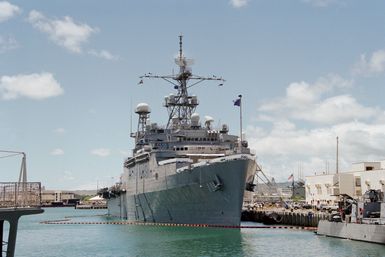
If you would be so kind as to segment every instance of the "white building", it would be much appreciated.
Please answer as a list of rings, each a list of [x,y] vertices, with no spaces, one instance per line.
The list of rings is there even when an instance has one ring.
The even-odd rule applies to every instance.
[[[51,190],[43,190],[41,193],[41,200],[43,204],[48,204],[54,202],[68,202],[68,200],[73,199],[75,198],[75,194],[72,192],[67,191]]]
[[[354,198],[359,198],[363,194],[370,189],[379,189],[385,192],[385,161],[379,162],[366,162],[354,163],[350,171],[337,174],[326,174],[310,176],[307,176],[305,182],[306,198],[306,202],[313,205],[323,204],[332,205],[338,200],[338,194],[346,194],[351,196]]]

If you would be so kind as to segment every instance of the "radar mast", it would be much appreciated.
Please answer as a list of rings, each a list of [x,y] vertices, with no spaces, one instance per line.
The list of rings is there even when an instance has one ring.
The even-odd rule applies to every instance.
[[[175,75],[153,75],[150,73],[140,76],[140,84],[143,84],[143,78],[159,78],[164,80],[173,85],[175,90],[177,91],[175,95],[171,94],[165,98],[164,106],[167,108],[169,116],[167,124],[167,128],[171,127],[175,129],[191,128],[191,117],[199,103],[196,96],[190,96],[188,93],[188,88],[208,80],[220,81],[219,86],[222,86],[225,81],[223,78],[214,76],[210,77],[205,77],[192,74],[191,65],[195,62],[191,59],[187,59],[183,54],[183,35],[179,35],[179,56],[175,58],[175,62],[179,67],[179,73]]]

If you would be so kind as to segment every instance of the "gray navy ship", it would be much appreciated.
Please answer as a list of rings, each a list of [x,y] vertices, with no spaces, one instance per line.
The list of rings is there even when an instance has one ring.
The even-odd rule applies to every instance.
[[[238,136],[229,134],[229,127],[225,124],[221,125],[219,130],[213,128],[213,118],[207,117],[202,125],[200,117],[195,111],[199,103],[197,97],[188,93],[189,88],[205,81],[216,81],[222,85],[224,81],[221,77],[203,77],[192,74],[191,66],[193,61],[184,57],[182,49],[182,36],[179,36],[179,56],[174,60],[179,67],[179,74],[163,76],[148,74],[140,77],[140,84],[146,79],[163,79],[172,85],[176,92],[164,98],[164,105],[168,111],[168,121],[164,127],[149,121],[151,111],[148,104],[142,103],[138,104],[134,112],[138,115],[138,127],[136,132],[131,134],[135,141],[132,157],[127,158],[124,163],[124,170],[119,183],[101,192],[107,200],[108,214],[132,221],[162,223],[197,224],[232,226],[240,226],[241,212],[245,190],[252,191],[254,186],[254,177],[257,167],[256,158],[250,151],[247,142]],[[233,104],[241,107],[241,97]]]

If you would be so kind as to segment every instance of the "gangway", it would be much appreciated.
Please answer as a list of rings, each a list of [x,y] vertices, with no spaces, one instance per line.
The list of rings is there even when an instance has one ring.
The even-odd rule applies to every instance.
[[[271,180],[257,163],[256,173],[257,181],[263,182],[261,183],[257,183],[257,188],[258,186],[258,184],[264,184],[267,192],[263,192],[263,193],[267,193],[270,197],[274,195],[275,195],[279,202],[283,203],[285,206],[289,204],[285,201],[281,191],[279,189],[278,191],[278,186],[276,182],[275,181],[274,177],[271,178]],[[258,196],[259,199],[263,198],[262,196]],[[262,191],[264,190],[259,190]]]
[[[26,158],[26,154],[23,152],[10,151],[0,150],[0,159],[21,155],[22,157],[21,165],[18,182],[0,182],[0,234],[1,248],[0,257],[13,257],[15,252],[16,238],[19,218],[24,215],[38,214],[45,211],[41,208],[41,182],[27,182]],[[9,222],[8,237],[3,239],[4,231],[4,223]]]

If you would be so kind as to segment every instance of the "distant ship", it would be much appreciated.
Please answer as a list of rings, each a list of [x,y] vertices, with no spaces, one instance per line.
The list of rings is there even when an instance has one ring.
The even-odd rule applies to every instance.
[[[124,171],[119,182],[114,186],[103,191],[103,197],[107,199],[108,211],[110,215],[133,221],[161,223],[198,224],[240,226],[241,212],[245,190],[252,191],[254,186],[254,177],[257,165],[255,156],[250,152],[247,141],[242,140],[242,136],[230,135],[228,126],[224,124],[217,130],[213,128],[213,118],[207,117],[202,127],[199,115],[195,111],[199,103],[197,97],[188,93],[189,88],[203,81],[216,81],[223,85],[224,79],[215,76],[207,77],[192,75],[191,65],[193,61],[184,57],[182,49],[182,36],[179,36],[179,56],[174,60],[179,67],[179,74],[163,76],[148,74],[141,76],[139,84],[143,84],[143,79],[152,78],[162,79],[172,84],[176,92],[165,97],[164,104],[168,111],[168,123],[163,127],[149,121],[150,108],[148,104],[142,103],[138,104],[135,110],[139,117],[137,132],[130,134],[135,140],[135,146],[131,157],[124,161]],[[233,104],[240,106],[241,97]]]

